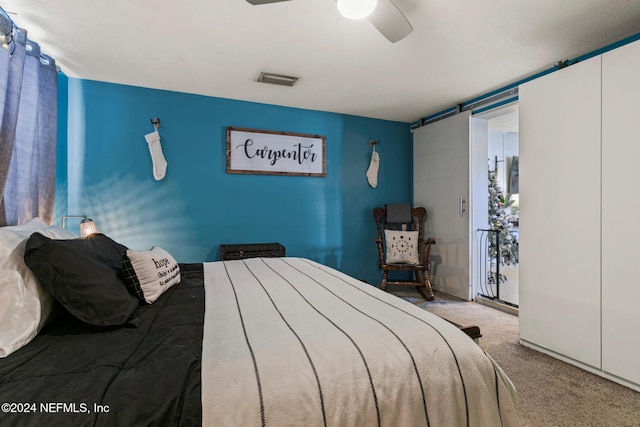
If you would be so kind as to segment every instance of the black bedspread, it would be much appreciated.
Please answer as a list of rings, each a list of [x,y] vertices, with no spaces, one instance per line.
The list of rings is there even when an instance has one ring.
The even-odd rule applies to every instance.
[[[204,306],[204,294],[202,264],[181,264],[182,282],[168,290],[152,305],[140,306],[132,316],[137,326],[106,330],[99,330],[86,326],[63,311],[28,345],[0,361],[0,426],[199,426],[201,422],[201,360]]]

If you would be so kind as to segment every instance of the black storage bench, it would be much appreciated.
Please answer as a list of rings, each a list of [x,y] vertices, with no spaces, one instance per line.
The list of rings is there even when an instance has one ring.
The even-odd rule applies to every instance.
[[[220,258],[222,261],[261,257],[285,257],[285,247],[278,243],[255,243],[253,244],[226,244],[220,245]]]

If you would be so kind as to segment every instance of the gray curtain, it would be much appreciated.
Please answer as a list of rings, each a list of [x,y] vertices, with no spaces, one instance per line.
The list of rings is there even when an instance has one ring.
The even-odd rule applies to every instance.
[[[50,224],[53,219],[55,184],[57,133],[57,73],[55,61],[51,58],[41,54],[39,46],[26,38],[26,31],[13,27],[13,39],[5,49],[0,49],[0,110],[1,114],[0,133],[0,225],[13,225],[23,223],[34,217],[39,217],[45,222]],[[0,31],[7,35],[6,26],[13,23],[0,14]]]

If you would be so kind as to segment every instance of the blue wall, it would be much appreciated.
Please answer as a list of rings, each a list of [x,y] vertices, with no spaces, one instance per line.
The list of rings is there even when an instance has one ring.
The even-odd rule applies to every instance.
[[[287,255],[311,258],[374,284],[379,282],[375,241],[375,225],[371,211],[374,206],[411,201],[411,137],[409,124],[322,112],[68,78],[61,74],[59,154],[67,157],[59,161],[58,187],[59,203],[63,205],[58,214],[86,214],[95,220],[102,232],[133,249],[146,250],[155,245],[165,248],[181,263],[218,260],[220,243],[280,242],[286,247]],[[326,135],[326,177],[312,177],[226,174],[226,126]],[[161,182],[153,180],[151,159],[144,135],[155,130],[149,121],[159,116],[162,149],[168,164],[166,176]],[[373,138],[381,141],[377,148],[381,158],[377,189],[369,187],[365,175],[372,154],[368,141]]]

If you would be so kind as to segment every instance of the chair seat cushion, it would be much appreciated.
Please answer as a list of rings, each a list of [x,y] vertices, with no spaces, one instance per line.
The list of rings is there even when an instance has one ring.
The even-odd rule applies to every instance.
[[[419,247],[418,243],[419,237],[419,231],[385,230],[386,254],[386,264],[419,264]]]
[[[417,271],[421,270],[425,270],[424,265],[422,264],[417,264],[397,263],[384,263],[386,264],[382,264],[381,268],[384,270],[411,270],[409,271],[417,270]]]

